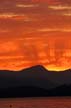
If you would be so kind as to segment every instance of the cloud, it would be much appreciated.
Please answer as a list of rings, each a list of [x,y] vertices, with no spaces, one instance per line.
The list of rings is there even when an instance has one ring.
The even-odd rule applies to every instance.
[[[49,9],[58,10],[71,10],[71,6],[70,6],[66,5],[68,6],[64,5],[66,6],[62,5],[53,5],[55,6],[51,5],[53,6],[48,6]]]
[[[69,65],[70,67],[71,61],[71,53],[67,50],[68,48],[71,49],[71,41],[70,44],[68,40],[71,40],[71,18],[70,20],[71,12],[71,4],[69,4],[68,0],[46,0],[47,3],[44,3],[45,0],[40,0],[40,2],[38,3],[32,3],[31,0],[1,0],[0,3],[0,45],[0,69],[11,69],[16,70],[32,66],[33,65],[41,64],[50,69],[52,68],[57,70],[64,69],[68,68]],[[68,62],[66,61],[70,59],[70,61]],[[57,43],[54,42],[56,41]],[[64,61],[64,65],[63,63]]]
[[[12,56],[14,55],[10,56],[6,55],[8,56],[2,56],[1,54],[0,59],[1,60],[19,60],[23,59],[23,56],[18,55],[16,56]]]
[[[19,16],[19,15],[14,13],[1,13],[0,16],[0,18],[15,18]],[[20,16],[24,16],[25,15],[20,15]]]
[[[71,28],[41,28],[43,29],[39,29],[36,31],[43,32],[58,32],[56,31],[61,32],[71,32]]]
[[[16,4],[16,7],[23,8],[31,8],[38,7],[40,5],[34,4]]]
[[[71,12],[65,12],[61,15],[70,17],[71,16]]]
[[[18,47],[17,43],[10,41],[6,42],[4,42],[0,43],[0,53],[9,53],[10,51],[10,53],[18,50],[19,46]]]
[[[0,13],[0,19],[5,19],[14,20],[18,21],[16,20],[22,21],[22,20],[26,22],[31,21],[33,21],[33,19],[27,15],[23,14],[10,13]]]
[[[71,5],[66,5],[62,4],[64,5],[52,5],[48,6],[49,10],[51,10],[51,13],[55,13],[53,14],[58,15],[61,17],[62,16],[66,16],[70,17],[71,15]]]
[[[1,29],[0,28],[0,33],[6,33],[10,32],[10,31],[6,29],[7,30]]]

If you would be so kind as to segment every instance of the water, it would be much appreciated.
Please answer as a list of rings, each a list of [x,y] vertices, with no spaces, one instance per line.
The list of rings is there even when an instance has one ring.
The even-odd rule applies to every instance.
[[[0,108],[71,108],[71,97],[51,97],[49,98],[21,98],[7,99],[0,99]]]

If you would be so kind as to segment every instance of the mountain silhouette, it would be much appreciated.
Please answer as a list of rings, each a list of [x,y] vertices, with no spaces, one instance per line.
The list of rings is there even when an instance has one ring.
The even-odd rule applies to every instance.
[[[55,88],[48,91],[46,92],[49,93],[45,95],[50,96],[71,96],[71,85],[62,85],[60,86]]]
[[[48,77],[47,70],[45,68],[39,65],[38,66],[34,66],[30,68],[24,70],[18,71],[9,71],[5,70],[7,71],[4,70],[0,71],[0,88],[16,87],[23,86],[34,86],[42,88],[48,89],[56,87],[56,83],[52,83],[52,82],[48,80],[47,75]]]
[[[18,71],[1,70],[0,71],[0,93],[1,93],[0,97],[9,96],[9,97],[11,96],[15,97],[13,96],[22,96],[20,97],[25,96],[45,96],[54,95],[56,90],[57,91],[59,92],[56,92],[57,94],[60,93],[59,90],[64,90],[63,86],[64,87],[65,84],[65,89],[67,89],[71,87],[70,84],[71,86],[71,71],[70,69],[68,70],[56,72],[57,71],[50,71],[46,69],[42,66],[40,65],[36,65],[38,66],[35,66],[25,69]],[[29,92],[30,91],[32,92]]]

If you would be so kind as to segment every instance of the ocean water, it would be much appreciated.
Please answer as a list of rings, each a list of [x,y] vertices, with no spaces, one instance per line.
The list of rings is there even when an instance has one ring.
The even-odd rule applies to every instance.
[[[46,98],[14,98],[10,99],[12,98],[6,99],[0,99],[0,108],[71,108],[71,97],[48,97]]]

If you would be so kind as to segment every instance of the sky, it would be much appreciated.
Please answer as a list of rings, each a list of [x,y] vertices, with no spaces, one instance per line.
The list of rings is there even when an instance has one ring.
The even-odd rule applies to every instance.
[[[19,70],[30,67],[36,65],[42,65],[49,70],[57,70],[55,71],[64,70],[71,68],[71,0],[0,0],[0,69],[7,70]]]

